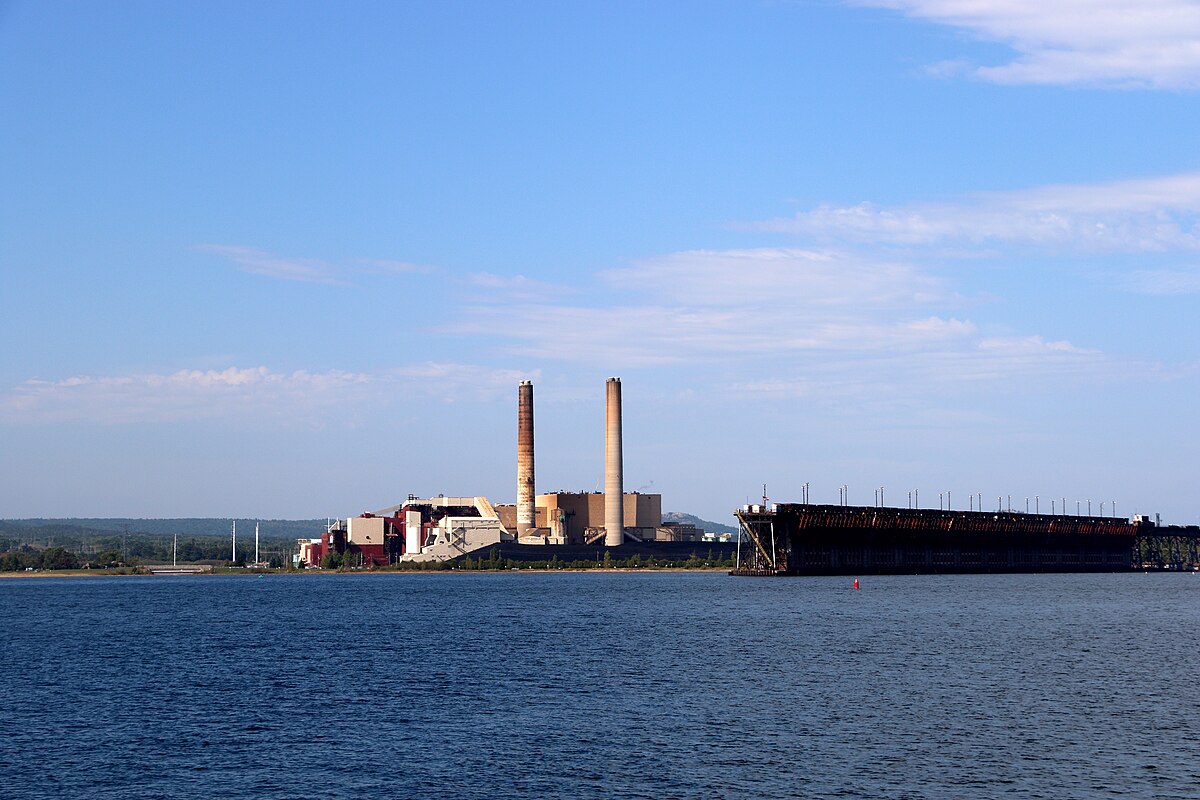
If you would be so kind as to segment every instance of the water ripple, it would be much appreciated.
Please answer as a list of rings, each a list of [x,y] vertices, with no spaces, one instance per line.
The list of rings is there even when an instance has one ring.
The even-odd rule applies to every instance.
[[[842,578],[747,580],[709,574],[484,574],[0,581],[5,623],[0,629],[0,793],[7,798],[414,798],[823,798],[827,797],[988,798],[1198,797],[1200,712],[1194,693],[1200,674],[1193,634],[1200,619],[1200,578],[1184,575],[872,577],[855,593]]]

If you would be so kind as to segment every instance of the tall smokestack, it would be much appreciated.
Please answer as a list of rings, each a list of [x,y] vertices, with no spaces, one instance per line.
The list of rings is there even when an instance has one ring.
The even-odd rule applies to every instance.
[[[530,535],[536,526],[535,511],[534,431],[533,406],[533,386],[530,380],[520,382],[518,389],[518,436],[517,459],[517,508],[516,513],[518,538]]]
[[[614,377],[607,380],[606,389],[605,468],[605,546],[615,546],[622,544],[624,535],[622,434],[621,379]]]

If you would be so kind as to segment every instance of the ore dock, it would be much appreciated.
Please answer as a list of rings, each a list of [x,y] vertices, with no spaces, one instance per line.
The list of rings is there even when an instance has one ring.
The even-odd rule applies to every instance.
[[[1159,528],[1153,520],[1108,517],[1032,514],[1009,511],[959,511],[785,503],[742,506],[735,514],[743,531],[734,575],[755,576],[881,574],[1088,572],[1116,572],[1142,568],[1195,569],[1200,528]],[[1172,562],[1146,562],[1146,552],[1175,552]],[[1169,536],[1175,543],[1170,549],[1156,546]]]

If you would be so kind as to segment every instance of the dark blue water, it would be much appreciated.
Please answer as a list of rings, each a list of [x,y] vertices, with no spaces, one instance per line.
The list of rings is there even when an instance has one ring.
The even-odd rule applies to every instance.
[[[736,579],[714,574],[404,574],[400,575],[0,580],[0,796],[100,798],[637,797],[641,798],[824,797],[1200,797],[1200,577],[1184,574],[868,577],[856,593],[847,578]]]

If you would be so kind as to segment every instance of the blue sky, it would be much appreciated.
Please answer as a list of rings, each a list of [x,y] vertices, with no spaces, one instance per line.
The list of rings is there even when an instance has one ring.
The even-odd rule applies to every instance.
[[[538,490],[602,488],[604,378],[624,379],[627,489],[662,492],[664,507],[727,522],[733,508],[767,489],[772,499],[835,502],[844,483],[854,503],[870,504],[881,485],[894,506],[918,488],[923,506],[982,493],[986,505],[1088,501],[1192,524],[1200,520],[1197,395],[1200,384],[1200,6],[1181,0],[1036,3],[1025,0],[898,0],[883,2],[412,2],[400,3],[0,2],[0,334],[0,516],[348,516],[418,494],[484,494],[501,503],[514,499],[516,383],[535,381]]]

